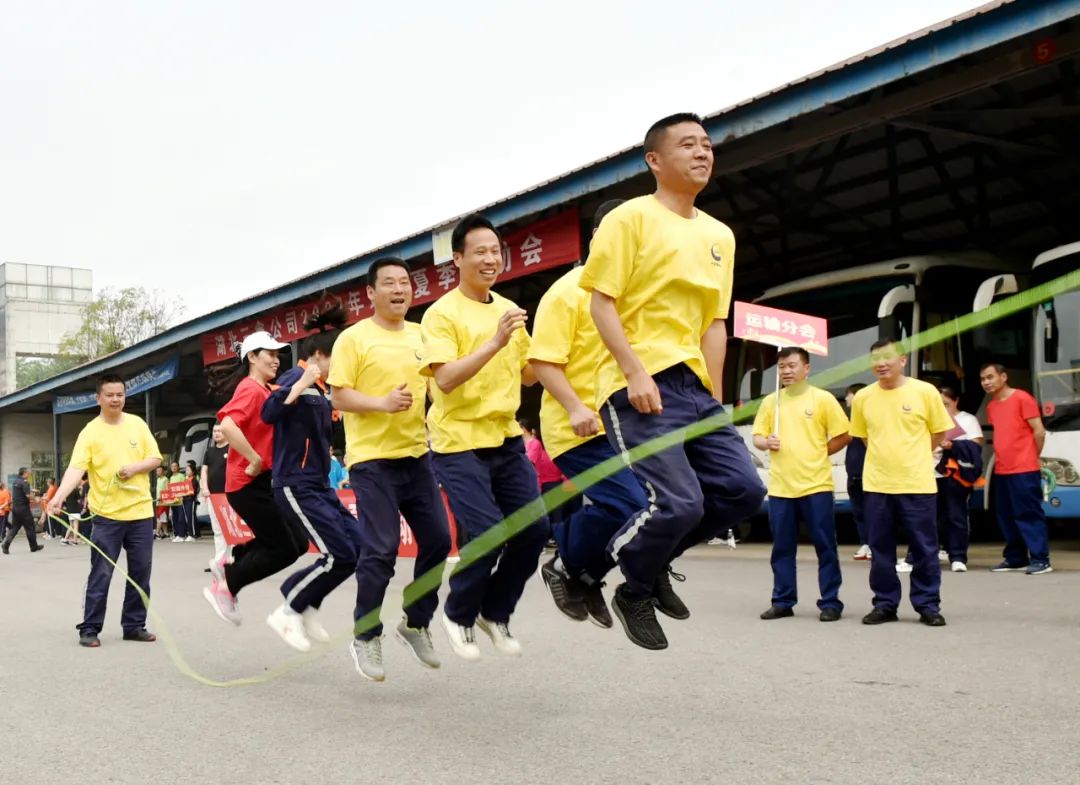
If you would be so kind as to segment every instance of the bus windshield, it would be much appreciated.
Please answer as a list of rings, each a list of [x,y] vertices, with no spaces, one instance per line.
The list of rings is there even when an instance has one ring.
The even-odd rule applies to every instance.
[[[814,376],[858,357],[866,356],[879,334],[878,308],[884,295],[896,285],[912,283],[910,278],[891,276],[887,278],[865,279],[761,300],[761,305],[827,318],[829,335],[829,355],[810,357]],[[739,400],[745,403],[774,390],[776,367],[776,349],[748,342],[744,344],[739,383]],[[858,383],[871,384],[875,378],[868,366],[864,371],[842,380],[833,380],[828,388],[841,399],[848,384]],[[910,317],[905,324],[905,333],[910,330]]]

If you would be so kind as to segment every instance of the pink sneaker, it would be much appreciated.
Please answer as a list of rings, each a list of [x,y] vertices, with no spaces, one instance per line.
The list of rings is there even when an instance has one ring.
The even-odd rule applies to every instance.
[[[232,562],[228,556],[223,555],[222,557],[212,557],[209,562],[209,568],[214,580],[218,582],[223,586],[226,586],[225,569],[225,565]]]
[[[242,620],[235,597],[230,593],[223,582],[215,578],[209,587],[203,589],[203,595],[216,613],[222,620],[238,626]]]

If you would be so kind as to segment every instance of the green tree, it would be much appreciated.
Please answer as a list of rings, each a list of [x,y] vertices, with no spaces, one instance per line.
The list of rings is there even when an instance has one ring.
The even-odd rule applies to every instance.
[[[183,315],[185,308],[181,301],[157,291],[149,291],[141,287],[126,287],[119,290],[105,289],[86,307],[82,326],[76,331],[66,336],[60,346],[61,354],[85,362],[118,351],[166,330]]]
[[[16,357],[16,384],[18,389],[45,380],[76,366],[123,349],[168,329],[183,315],[185,308],[181,301],[158,291],[149,291],[141,287],[128,287],[118,290],[104,289],[85,308],[82,324],[79,329],[65,336],[60,345],[58,356]]]
[[[74,357],[61,355],[46,357],[16,356],[16,387],[20,389],[52,377],[80,364],[80,360]]]

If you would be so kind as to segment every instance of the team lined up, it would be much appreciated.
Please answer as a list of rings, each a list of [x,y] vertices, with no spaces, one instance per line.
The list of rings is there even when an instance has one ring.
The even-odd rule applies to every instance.
[[[408,520],[417,540],[416,577],[443,563],[451,545],[440,485],[465,539],[481,537],[540,494],[516,418],[522,386],[542,383],[541,423],[547,447],[558,468],[571,477],[639,446],[719,414],[735,247],[731,229],[693,206],[711,176],[713,147],[697,116],[682,113],[659,121],[645,135],[645,159],[658,184],[654,194],[600,209],[587,262],[560,278],[542,298],[530,339],[524,310],[492,290],[502,268],[502,243],[496,228],[482,216],[468,216],[452,232],[452,249],[460,284],[427,309],[419,326],[404,319],[413,297],[407,266],[400,259],[380,259],[367,273],[374,315],[338,333],[340,315],[328,311],[308,325],[316,332],[301,345],[302,362],[278,377],[282,344],[263,332],[246,337],[240,349],[244,377],[217,416],[229,446],[225,490],[230,504],[254,532],[255,540],[215,556],[205,597],[222,620],[241,623],[237,596],[245,587],[293,564],[314,542],[320,559],[283,581],[283,603],[266,620],[285,642],[301,651],[329,638],[317,615],[323,599],[353,573],[358,578],[352,656],[362,676],[383,680],[382,627],[376,620],[397,558],[400,514]],[[601,587],[616,567],[623,577],[612,598],[614,614],[633,643],[651,650],[668,646],[655,611],[683,620],[690,612],[671,587],[672,564],[682,553],[757,512],[765,493],[743,440],[730,424],[648,456],[586,490],[589,503],[554,526],[558,552],[540,571],[558,608],[570,618],[613,626]],[[795,518],[832,519],[832,494],[819,477],[819,455],[800,460],[797,436],[824,414],[824,460],[852,436],[867,440],[866,505],[871,528],[873,615],[895,615],[899,599],[893,520],[926,518],[926,499],[935,493],[931,446],[951,424],[934,388],[878,372],[879,382],[856,395],[850,429],[832,396],[793,383],[780,399],[781,443],[774,429],[755,427],[755,435],[776,453],[772,476],[778,563],[772,610],[793,606]],[[522,653],[509,624],[548,537],[543,517],[453,573],[440,621],[454,653],[467,660],[478,659],[477,628],[506,656]],[[144,507],[126,480],[161,461],[141,419],[113,413],[114,380],[98,386],[103,415],[80,435],[69,471],[91,471],[91,509],[101,520],[139,522]],[[394,634],[428,667],[440,666],[430,632],[438,601],[434,588],[409,601]],[[332,411],[344,416],[350,483],[357,497],[359,520],[346,511],[327,481]],[[925,623],[943,623],[924,541],[913,542],[913,601]],[[840,616],[838,567],[822,586],[822,616]],[[142,535],[116,534],[106,525],[103,543],[118,554],[121,543],[141,554]],[[124,634],[147,640],[145,617],[125,603]],[[902,368],[901,354],[889,342],[875,347],[874,365]],[[99,614],[85,618],[79,634],[96,643],[104,613],[103,595]],[[109,568],[92,562],[91,582],[107,589]],[[144,575],[131,574],[149,592],[149,556]],[[767,424],[771,405],[767,399],[758,418]],[[888,577],[879,566],[892,550]],[[70,491],[66,474],[57,498]]]

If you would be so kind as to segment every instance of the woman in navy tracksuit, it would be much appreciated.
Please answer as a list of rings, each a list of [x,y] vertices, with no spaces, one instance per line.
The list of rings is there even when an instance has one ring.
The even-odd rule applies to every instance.
[[[311,638],[325,643],[330,637],[314,617],[325,596],[354,573],[360,544],[360,533],[357,520],[341,503],[335,490],[329,485],[332,408],[322,379],[328,374],[331,353],[338,327],[344,323],[344,314],[336,307],[306,323],[305,328],[320,330],[303,341],[300,354],[307,360],[278,377],[278,387],[263,404],[262,420],[274,426],[273,471],[272,486],[275,500],[283,517],[289,522],[302,526],[322,556],[315,563],[292,574],[281,586],[285,602],[267,618],[267,622],[287,644],[300,651],[310,650]]]

